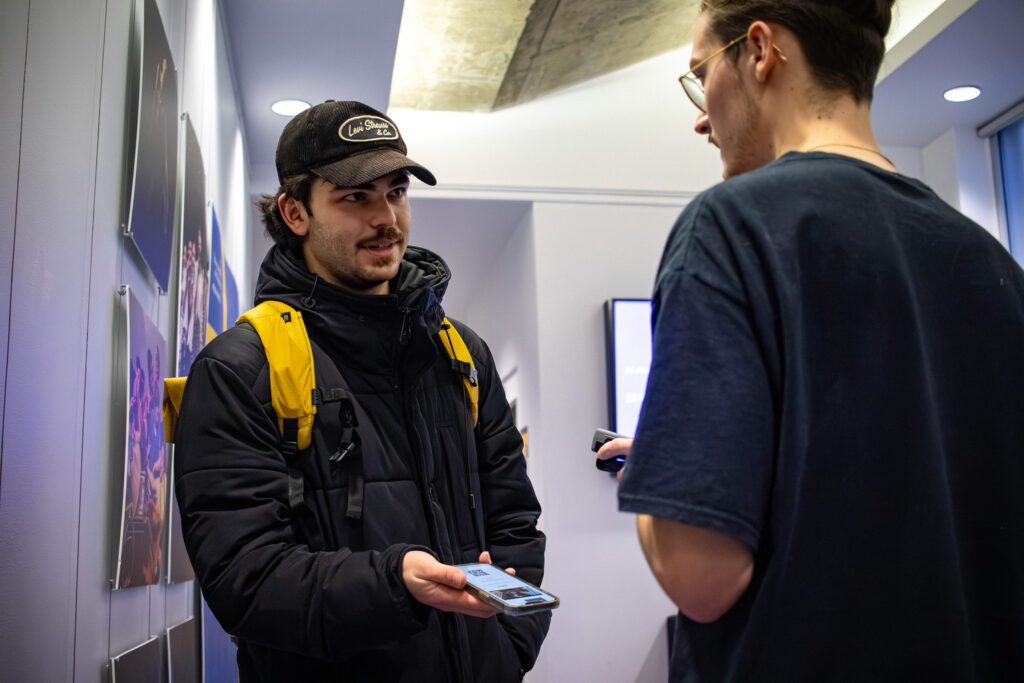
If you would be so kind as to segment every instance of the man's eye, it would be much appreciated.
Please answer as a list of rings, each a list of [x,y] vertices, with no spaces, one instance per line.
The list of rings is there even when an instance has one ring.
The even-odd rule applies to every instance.
[[[347,194],[342,196],[342,201],[353,202],[357,202],[361,201],[365,198],[365,194],[361,192]]]
[[[398,197],[402,197],[406,195],[408,188],[404,186],[400,186],[392,189],[393,196]]]

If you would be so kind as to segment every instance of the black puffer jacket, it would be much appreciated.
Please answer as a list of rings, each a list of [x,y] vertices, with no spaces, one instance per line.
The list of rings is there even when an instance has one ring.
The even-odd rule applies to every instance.
[[[302,262],[274,247],[261,268],[256,300],[281,300],[302,311],[311,340],[334,361],[354,399],[360,449],[335,464],[329,460],[347,433],[332,403],[319,409],[311,446],[286,460],[270,394],[266,357],[257,334],[248,324],[232,328],[212,341],[195,361],[187,382],[176,434],[176,489],[187,548],[205,596],[220,623],[238,639],[242,681],[515,681],[533,665],[549,624],[550,614],[480,620],[432,610],[413,600],[401,577],[402,557],[413,548],[428,550],[445,563],[475,562],[484,548],[497,566],[514,567],[525,580],[541,583],[545,538],[535,527],[540,509],[527,475],[521,444],[488,347],[473,331],[455,322],[480,372],[479,422],[474,431],[461,382],[435,337],[444,317],[440,303],[449,278],[448,266],[432,252],[410,248],[388,296],[359,295],[314,279]],[[302,479],[302,505],[289,504],[289,464],[294,495],[296,475]],[[338,384],[339,377],[321,377],[326,364],[317,362],[318,386]]]

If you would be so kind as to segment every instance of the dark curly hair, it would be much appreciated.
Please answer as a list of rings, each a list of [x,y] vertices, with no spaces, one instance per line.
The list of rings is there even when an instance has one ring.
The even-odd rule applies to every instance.
[[[309,171],[285,179],[276,193],[272,195],[262,195],[255,203],[263,218],[267,235],[280,247],[297,255],[301,254],[302,238],[295,234],[287,225],[282,218],[277,202],[277,197],[282,194],[300,201],[306,209],[308,214],[312,217],[312,212],[309,202],[313,182],[319,177]]]
[[[781,25],[795,34],[819,85],[827,91],[849,93],[859,102],[872,101],[874,85],[885,50],[884,38],[890,29],[894,0],[701,0],[701,13],[706,13],[709,30],[724,44],[742,34],[757,20]],[[740,49],[737,45],[728,52],[734,61]]]

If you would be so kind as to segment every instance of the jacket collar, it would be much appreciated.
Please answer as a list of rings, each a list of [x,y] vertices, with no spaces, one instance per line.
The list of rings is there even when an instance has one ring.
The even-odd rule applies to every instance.
[[[302,259],[274,246],[262,262],[254,301],[275,300],[284,302],[301,312],[310,335],[331,357],[342,358],[367,372],[385,372],[398,358],[404,374],[418,375],[433,361],[436,351],[430,339],[439,331],[445,315],[441,303],[451,275],[449,268],[440,256],[422,248],[409,247],[397,274],[390,284],[391,293],[384,295],[361,294],[329,283],[311,273]]]
[[[444,317],[442,302],[450,277],[450,269],[439,255],[425,249],[409,246],[396,276],[390,283],[391,294],[383,295],[371,295],[355,292],[329,283],[310,273],[302,259],[275,246],[268,253],[261,266],[255,296],[256,303],[266,300],[282,301],[306,313],[325,315],[339,313],[361,315],[386,316],[391,312],[411,315],[422,320],[431,333],[437,332]]]

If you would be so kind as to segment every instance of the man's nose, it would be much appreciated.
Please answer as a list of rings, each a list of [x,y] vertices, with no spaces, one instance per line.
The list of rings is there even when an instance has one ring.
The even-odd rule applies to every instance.
[[[387,196],[381,196],[372,202],[370,218],[372,225],[377,226],[391,226],[396,224],[396,214],[392,205]]]
[[[698,134],[710,136],[712,129],[706,112],[701,111],[698,116],[695,123],[695,130]]]

